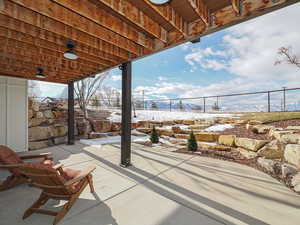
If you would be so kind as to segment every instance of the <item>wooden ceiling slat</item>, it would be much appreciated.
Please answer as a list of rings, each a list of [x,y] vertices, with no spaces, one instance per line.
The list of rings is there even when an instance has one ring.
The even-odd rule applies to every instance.
[[[149,36],[145,34],[146,32],[143,33],[128,24],[122,20],[118,17],[108,12],[89,1],[85,1],[63,0],[52,0],[62,6],[66,8],[71,10],[77,14],[82,16],[99,25],[104,27],[109,30],[144,47],[151,50],[153,47],[153,39],[149,37]]]
[[[99,4],[99,5],[107,7],[108,9],[112,11],[116,14],[121,16],[121,18],[122,18],[133,24],[141,29],[146,33],[156,38],[165,43],[167,42],[167,31],[159,24],[137,7],[133,4],[127,0],[121,0],[123,1],[115,0],[94,0],[92,1]]]
[[[65,44],[70,38],[63,36],[57,34],[47,30],[45,30],[27,23],[23,22],[2,14],[0,14],[0,26],[19,33],[20,36],[26,35],[30,35],[35,40],[43,40],[48,42],[46,43],[50,43],[56,44],[65,48],[66,48]],[[110,62],[117,63],[121,61],[128,60],[128,52],[124,51],[114,51],[113,48],[106,48],[104,46],[101,50],[102,45],[95,41],[80,42],[77,38],[76,47],[76,51],[83,53],[92,57],[94,57],[100,60],[104,60],[108,63]]]
[[[204,4],[204,0],[188,0],[189,3],[197,14],[198,14],[201,19],[205,24],[206,26],[210,26],[210,13],[209,9],[205,3]]]
[[[42,39],[35,38],[29,35],[25,34],[12,30],[10,30],[4,27],[0,26],[0,37],[5,38],[7,38],[11,40],[16,40],[14,41],[24,43],[28,44],[23,46],[28,46],[31,48],[36,47],[34,48],[49,49],[47,50],[51,52],[51,55],[55,55],[56,58],[63,58],[63,54],[66,49],[66,47],[57,45],[54,43],[46,41]],[[79,62],[79,63],[93,66],[95,68],[101,68],[114,65],[113,64],[113,63],[107,61],[100,58],[97,58],[82,52],[76,51],[80,58],[75,62]],[[21,45],[20,43],[19,46]]]
[[[96,42],[101,42],[100,40],[110,44],[110,48],[119,48],[127,51],[128,57],[130,52],[134,57],[140,55],[144,52],[149,52],[139,45],[108,30],[101,26],[86,19],[63,7],[59,6],[55,3],[48,0],[38,1],[16,0],[1,0],[5,3],[1,13],[22,21],[49,31],[51,31],[63,36],[70,36],[75,42],[77,38],[82,42],[86,42],[94,38]]]

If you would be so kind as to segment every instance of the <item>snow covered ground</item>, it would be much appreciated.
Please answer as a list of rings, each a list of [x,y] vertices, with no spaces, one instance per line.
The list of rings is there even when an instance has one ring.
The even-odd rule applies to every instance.
[[[179,120],[188,120],[203,119],[207,119],[219,117],[226,117],[230,118],[237,117],[237,115],[233,114],[221,114],[223,113],[217,114],[205,113],[185,112],[177,112],[161,111],[141,110],[137,110],[136,113],[137,118],[132,118],[133,122],[144,121],[158,121]],[[120,122],[121,120],[121,112],[119,111],[114,111],[109,119],[115,122]]]
[[[211,132],[223,131],[227,129],[231,129],[235,127],[234,126],[230,124],[218,124],[211,126],[205,129],[204,130],[204,131]]]

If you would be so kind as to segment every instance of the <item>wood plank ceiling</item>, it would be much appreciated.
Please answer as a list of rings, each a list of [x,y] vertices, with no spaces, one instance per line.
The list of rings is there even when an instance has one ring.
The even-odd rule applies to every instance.
[[[125,62],[137,59],[191,40],[272,11],[300,1],[300,0],[171,0],[168,4],[156,5],[147,0],[0,0],[0,75],[4,75],[37,80],[36,75],[37,67],[42,67],[46,76],[45,81],[65,83],[78,80],[115,67]],[[68,60],[62,56],[66,49],[66,43],[69,39],[75,43],[75,50],[79,57],[77,60]]]

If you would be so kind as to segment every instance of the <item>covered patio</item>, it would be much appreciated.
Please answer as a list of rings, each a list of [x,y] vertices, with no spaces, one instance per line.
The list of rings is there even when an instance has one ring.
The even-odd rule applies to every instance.
[[[39,152],[52,152],[55,159],[70,168],[80,169],[92,164],[97,166],[94,175],[95,194],[91,194],[87,188],[60,224],[119,225],[163,225],[170,224],[175,225],[190,224],[249,224],[262,225],[266,224],[279,225],[293,225],[299,223],[300,196],[293,193],[287,188],[276,180],[265,174],[249,167],[234,163],[203,157],[174,153],[170,151],[174,149],[161,147],[151,148],[136,144],[132,144],[132,162],[134,166],[125,169],[119,166],[120,150],[120,145],[105,145],[101,149],[76,143],[74,146],[62,145],[49,148]],[[52,224],[53,217],[35,214],[25,220],[21,220],[24,211],[37,197],[40,191],[27,185],[22,185],[0,193],[1,205],[0,216],[2,224],[31,225]],[[58,207],[58,202],[48,201],[46,208]]]

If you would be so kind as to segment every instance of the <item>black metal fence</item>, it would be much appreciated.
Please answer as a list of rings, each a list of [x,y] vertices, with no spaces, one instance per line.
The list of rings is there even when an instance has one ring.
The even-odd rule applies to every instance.
[[[205,112],[267,112],[290,111],[300,111],[300,88],[284,88],[282,89],[265,91],[251,92],[247,92],[231,94],[208,96],[203,96],[190,98],[150,99],[145,99],[138,96],[133,96],[133,101],[132,106],[133,110],[147,110],[170,111],[182,111]],[[99,98],[95,97],[91,99],[88,105],[92,109],[106,109],[119,110],[121,106],[121,95],[117,98],[113,97],[109,98]],[[33,97],[39,101],[62,101],[65,99],[42,97]]]

